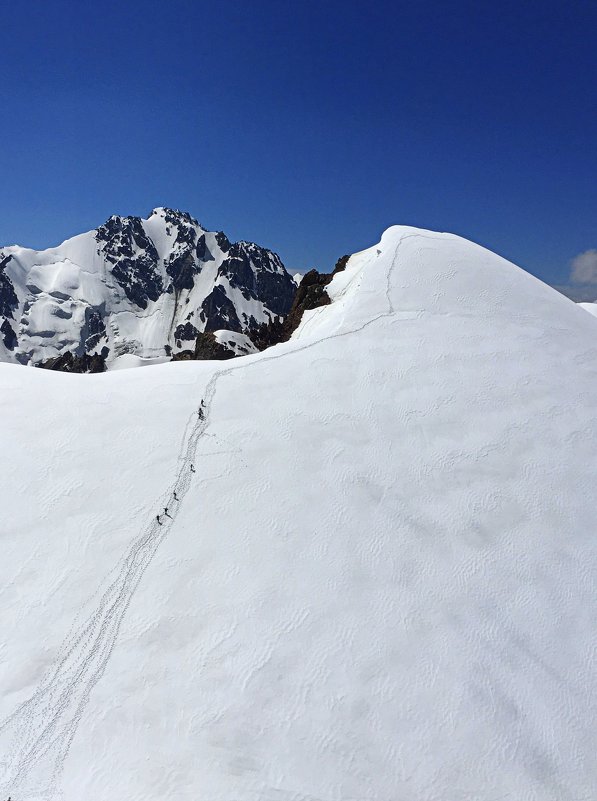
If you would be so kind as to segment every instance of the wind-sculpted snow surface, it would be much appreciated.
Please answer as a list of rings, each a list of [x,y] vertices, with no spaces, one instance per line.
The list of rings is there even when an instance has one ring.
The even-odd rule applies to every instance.
[[[96,376],[54,375],[5,365],[0,372],[4,491],[0,596],[4,636],[0,654],[0,789],[16,801],[95,801],[175,798],[185,801],[435,801],[439,799],[594,799],[597,785],[594,608],[597,357],[592,316],[507,262],[455,236],[392,227],[377,246],[355,255],[327,288],[333,303],[306,313],[291,342],[222,365],[183,362]]]
[[[53,797],[67,755],[92,689],[103,674],[116,642],[122,622],[135,591],[162,540],[167,536],[187,493],[196,470],[193,463],[198,441],[207,429],[209,411],[215,388],[215,375],[207,385],[205,397],[188,423],[189,433],[184,438],[183,452],[175,479],[165,498],[167,504],[132,543],[122,562],[117,566],[91,615],[81,624],[74,626],[74,632],[64,641],[56,662],[31,698],[24,702],[0,726],[0,740],[5,748],[3,766],[5,773],[3,780],[7,792],[32,794],[41,798]],[[29,781],[30,775],[41,784],[37,786]]]

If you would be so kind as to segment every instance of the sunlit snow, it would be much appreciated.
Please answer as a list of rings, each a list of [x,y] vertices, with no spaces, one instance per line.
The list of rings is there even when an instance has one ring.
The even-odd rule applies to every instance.
[[[96,375],[64,375],[0,364],[1,461],[3,496],[0,579],[3,634],[0,655],[0,790],[15,801],[451,801],[576,801],[594,799],[597,780],[595,641],[595,518],[597,351],[594,319],[581,308],[498,256],[455,236],[394,226],[377,245],[354,256],[328,287],[333,303],[306,313],[291,342],[229,362],[180,362]]]

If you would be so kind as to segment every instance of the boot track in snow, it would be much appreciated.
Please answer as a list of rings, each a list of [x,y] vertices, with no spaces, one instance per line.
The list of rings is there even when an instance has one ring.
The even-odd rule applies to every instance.
[[[95,609],[83,623],[75,624],[63,644],[55,663],[32,696],[0,724],[0,792],[18,801],[49,801],[60,797],[59,784],[62,770],[91,693],[103,675],[114,648],[125,616],[136,590],[159,547],[173,527],[196,472],[192,470],[199,441],[206,435],[218,380],[234,372],[310,349],[328,340],[355,334],[380,320],[396,314],[390,296],[390,283],[402,241],[415,235],[406,235],[398,242],[395,254],[387,275],[386,296],[388,309],[354,329],[333,334],[276,355],[266,356],[249,363],[242,363],[214,373],[205,388],[203,401],[192,414],[187,424],[179,461],[180,466],[173,483],[156,506],[160,508],[168,507],[170,514],[161,516],[162,524],[153,513],[151,521],[131,544],[126,554],[110,576],[109,583]],[[340,299],[352,283],[360,277],[359,272],[335,300]]]

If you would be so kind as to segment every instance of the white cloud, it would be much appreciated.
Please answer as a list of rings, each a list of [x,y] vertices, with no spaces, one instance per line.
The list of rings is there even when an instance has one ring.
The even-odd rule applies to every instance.
[[[597,284],[597,249],[590,249],[579,254],[571,261],[571,269],[570,280],[574,283],[585,283]]]

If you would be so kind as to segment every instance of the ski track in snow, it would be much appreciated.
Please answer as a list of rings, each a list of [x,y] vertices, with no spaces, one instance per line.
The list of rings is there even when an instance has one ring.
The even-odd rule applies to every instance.
[[[159,547],[174,525],[178,512],[191,485],[194,474],[191,469],[200,439],[214,435],[206,434],[218,381],[232,373],[310,349],[326,341],[355,334],[383,319],[394,316],[396,312],[390,296],[392,275],[396,266],[401,245],[406,239],[422,235],[410,234],[401,237],[396,246],[394,256],[387,274],[385,292],[388,309],[353,329],[334,333],[277,355],[266,356],[247,364],[240,364],[215,372],[206,385],[203,400],[204,404],[192,413],[186,425],[179,461],[180,466],[173,482],[156,509],[168,508],[169,516],[161,515],[162,525],[154,516],[133,542],[120,563],[107,578],[108,585],[95,609],[81,625],[75,622],[61,647],[55,663],[32,696],[22,704],[0,724],[0,746],[8,749],[0,758],[0,790],[15,801],[50,801],[61,796],[59,785],[61,773],[82,716],[93,689],[104,673],[114,648],[125,616],[136,590]],[[360,279],[365,264],[333,301],[339,302],[353,282]]]

